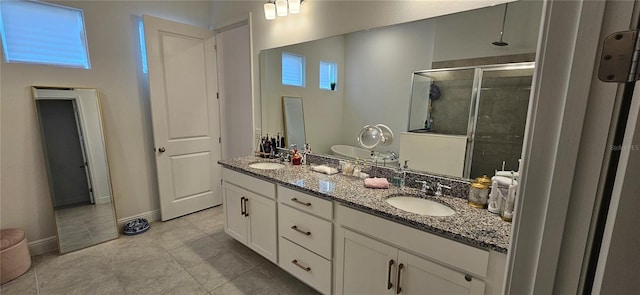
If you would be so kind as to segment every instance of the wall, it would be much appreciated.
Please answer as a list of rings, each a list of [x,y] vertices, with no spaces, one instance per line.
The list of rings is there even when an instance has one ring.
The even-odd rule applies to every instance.
[[[374,30],[349,34],[346,38],[346,83],[344,111],[343,143],[356,146],[356,139],[364,125],[373,124],[386,124],[395,134],[406,130],[408,123],[408,118],[411,90],[411,78],[414,71],[431,68],[431,60],[433,47],[434,27],[432,21],[421,21]],[[375,148],[381,151],[399,151],[399,136],[392,145]]]
[[[261,74],[262,82],[262,132],[274,137],[278,131],[283,135],[282,96],[302,97],[304,115],[306,139],[314,152],[329,153],[331,143],[340,142],[342,135],[342,113],[345,79],[345,40],[342,35],[317,41],[278,48],[261,53],[261,69],[269,69],[268,73]],[[281,82],[281,60],[282,52],[286,52],[305,56],[305,68],[306,82],[305,87],[284,86]],[[336,90],[332,91],[319,88],[319,64],[320,60],[334,62],[338,65],[338,78]]]
[[[106,142],[117,214],[120,219],[158,210],[159,206],[154,162],[149,103],[146,78],[141,72],[141,62],[138,31],[138,19],[142,13],[206,27],[209,20],[209,1],[64,1],[59,4],[83,9],[92,70],[70,69],[38,65],[1,63],[1,133],[2,153],[0,211],[2,228],[17,227],[24,229],[30,242],[54,236],[55,230],[40,136],[30,86],[35,85],[71,86],[97,88],[101,98]]]
[[[508,4],[507,16],[503,40],[510,45],[502,47],[492,45],[491,43],[500,39],[500,34],[504,12],[504,5],[499,5],[480,10],[472,14],[464,14],[460,13],[437,19],[436,26],[435,44],[433,60],[437,61],[454,60],[493,56],[510,55],[535,52],[537,41],[542,1],[519,1]]]

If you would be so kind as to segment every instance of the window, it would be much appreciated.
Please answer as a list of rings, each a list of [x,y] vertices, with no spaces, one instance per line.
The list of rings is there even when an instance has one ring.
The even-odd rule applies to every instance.
[[[0,16],[0,35],[4,49],[5,60],[8,62],[46,64],[67,67],[90,69],[90,65],[87,47],[82,10],[47,3],[27,1],[2,1]]]
[[[139,22],[138,26],[140,43],[141,54],[142,70],[144,74],[148,73],[148,68],[146,50],[146,44],[144,30],[144,24],[142,18]]]
[[[335,90],[337,79],[337,64],[332,62],[320,61],[319,70],[320,70],[319,75],[319,88],[329,90]]]
[[[301,87],[305,87],[305,61],[304,56],[297,55],[289,53],[283,52],[282,55],[282,84],[285,85]]]

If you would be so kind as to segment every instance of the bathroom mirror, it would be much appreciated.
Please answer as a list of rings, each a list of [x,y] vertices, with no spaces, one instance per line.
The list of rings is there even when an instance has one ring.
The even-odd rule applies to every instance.
[[[104,242],[118,237],[115,208],[105,144],[100,103],[97,89],[35,86],[32,89],[41,132],[44,155],[57,231],[59,251],[62,254]]]
[[[303,103],[302,98],[298,97],[290,97],[282,96],[282,103],[283,115],[284,133],[286,146],[296,145],[299,150],[303,149],[306,143],[305,125]]]
[[[278,99],[283,96],[293,96],[302,97],[307,111],[304,118],[306,127],[306,140],[312,145],[314,153],[335,154],[332,150],[351,151],[355,155],[370,155],[370,151],[360,148],[356,140],[363,126],[374,122],[386,125],[396,134],[396,139],[390,146],[377,146],[374,150],[381,153],[396,153],[402,159],[401,144],[416,150],[424,149],[421,143],[404,139],[403,133],[409,131],[413,74],[418,71],[447,68],[458,68],[534,61],[542,8],[542,1],[518,1],[509,3],[503,39],[507,46],[496,46],[492,43],[499,39],[504,12],[504,4],[460,13],[335,36],[308,42],[264,50],[260,54],[262,127],[263,132],[275,133],[284,130]],[[305,57],[306,82],[304,88],[281,85],[282,51]],[[470,111],[459,113],[449,112],[449,117],[437,119],[438,128],[451,130],[448,134],[463,137],[467,134]],[[332,62],[337,65],[338,78],[336,91],[323,90],[318,87],[320,61]],[[457,90],[453,93],[441,89],[438,112],[447,108],[458,109],[459,104],[470,104],[471,92],[466,98],[466,102],[447,100],[453,96],[462,95],[463,90]],[[455,175],[434,171],[427,167],[412,166],[411,160],[408,167],[415,170],[462,177],[475,177],[470,173],[466,173],[465,168],[457,169]],[[410,124],[417,124],[416,129],[424,128],[426,118],[415,115]],[[473,83],[475,69],[470,69],[469,79],[459,83]],[[466,154],[464,150],[458,156],[457,162],[464,163]],[[518,127],[526,121],[526,112],[518,118]],[[487,114],[491,114],[491,103],[484,107]],[[482,152],[477,149],[470,149],[471,153]],[[390,164],[397,167],[398,160]],[[486,138],[489,142],[498,138]],[[476,160],[482,157],[473,155]]]

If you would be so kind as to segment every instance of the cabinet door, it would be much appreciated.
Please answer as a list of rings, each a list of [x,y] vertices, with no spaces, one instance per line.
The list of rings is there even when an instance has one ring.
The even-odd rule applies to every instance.
[[[398,259],[402,269],[397,271],[399,294],[475,294],[484,294],[485,284],[482,280],[472,277],[417,256],[405,252],[400,250],[398,254]]]
[[[338,237],[340,240],[337,244],[339,248],[337,252],[339,256],[336,276],[336,290],[338,294],[391,294],[395,289],[395,274],[398,264],[396,259],[397,253],[396,249],[385,244],[358,234],[340,227]]]
[[[235,239],[244,244],[247,244],[247,218],[242,214],[243,210],[243,201],[245,197],[241,190],[230,184],[224,182],[223,189],[223,202],[225,218],[225,223],[224,228],[226,233],[230,235]]]
[[[247,242],[247,246],[271,261],[277,264],[277,230],[276,201],[254,194],[247,194],[248,200],[245,202],[249,225],[249,237]]]

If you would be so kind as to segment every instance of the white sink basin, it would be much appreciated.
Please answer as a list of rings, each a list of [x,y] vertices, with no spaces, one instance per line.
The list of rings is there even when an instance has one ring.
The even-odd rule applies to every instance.
[[[279,163],[267,162],[260,162],[258,163],[254,163],[249,165],[250,168],[265,170],[273,170],[283,168],[286,166],[284,165]]]
[[[447,206],[437,202],[421,198],[409,196],[395,196],[387,199],[386,202],[392,206],[405,211],[422,215],[437,216],[448,216],[452,215],[456,212]]]

